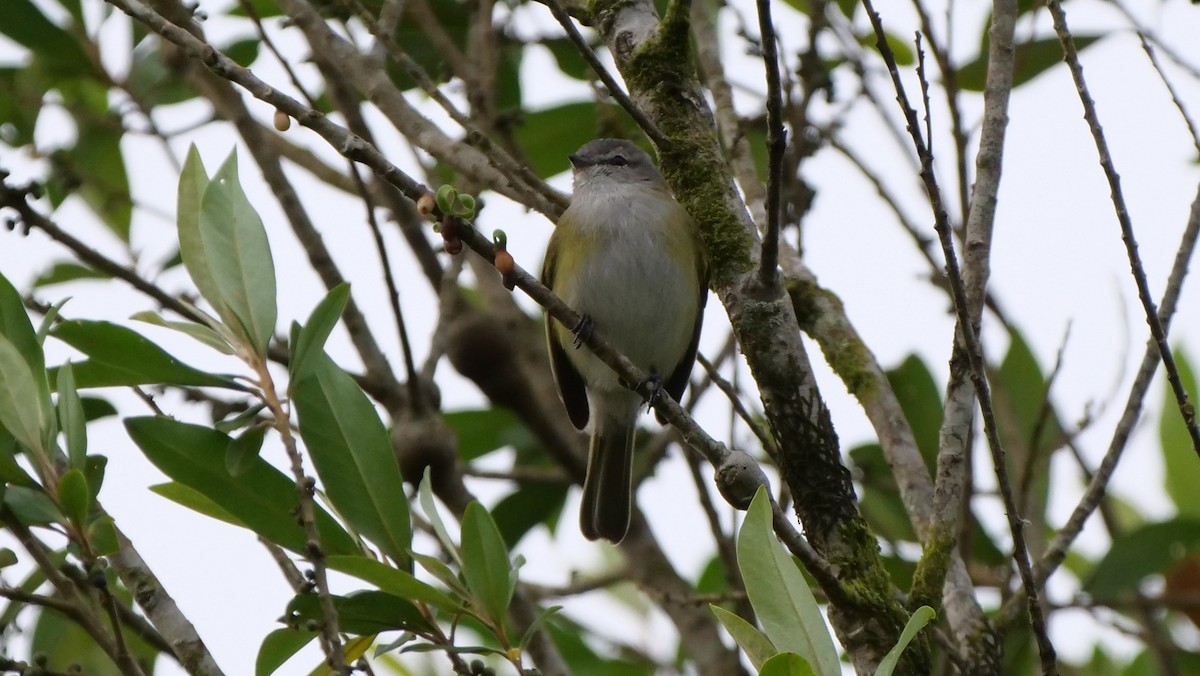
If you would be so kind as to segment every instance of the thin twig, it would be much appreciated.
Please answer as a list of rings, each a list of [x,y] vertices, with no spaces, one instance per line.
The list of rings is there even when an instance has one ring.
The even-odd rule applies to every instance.
[[[1007,459],[996,428],[995,416],[983,361],[982,350],[970,312],[967,294],[954,249],[953,235],[936,180],[932,155],[921,134],[916,112],[909,103],[895,60],[887,41],[881,18],[870,0],[863,0],[876,35],[876,45],[887,64],[901,109],[907,121],[907,126],[921,161],[921,171],[935,216],[935,227],[941,242],[958,318],[958,335],[964,346],[981,411],[986,436],[1014,544],[1013,557],[1026,587],[1025,594],[1033,631],[1037,640],[1043,674],[1057,674],[1055,651],[1047,633],[1044,616],[1037,590],[1029,588],[1034,579],[1028,547],[1023,534],[1023,525],[1008,474]]]
[[[766,104],[767,116],[768,181],[766,203],[766,227],[763,235],[759,277],[760,284],[765,288],[773,288],[778,282],[778,264],[781,211],[781,195],[783,175],[783,155],[786,148],[787,140],[782,118],[782,90],[777,39],[772,19],[770,0],[756,0],[761,38],[761,50],[766,72],[767,94]]]
[[[596,56],[593,49],[586,41],[575,26],[570,16],[557,0],[542,0],[562,27],[580,54],[604,84],[610,96],[625,110],[657,147],[665,147],[667,139],[653,122],[638,108],[609,71]]]
[[[1066,15],[1059,0],[1050,0],[1048,4],[1058,36],[1084,111],[1084,116],[1094,139],[1100,162],[1109,184],[1113,206],[1119,223],[1131,270],[1151,333],[1158,348],[1165,371],[1195,451],[1200,457],[1200,428],[1197,424],[1195,411],[1183,384],[1150,290],[1144,267],[1140,258],[1131,220],[1124,199],[1120,184],[1095,107],[1085,81],[1082,67],[1074,41],[1066,22]]]

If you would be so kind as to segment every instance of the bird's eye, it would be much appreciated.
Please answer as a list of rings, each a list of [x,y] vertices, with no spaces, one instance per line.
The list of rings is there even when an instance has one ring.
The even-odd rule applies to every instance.
[[[614,155],[611,160],[611,164],[618,166],[625,166],[628,164],[627,160],[624,156],[620,155]]]

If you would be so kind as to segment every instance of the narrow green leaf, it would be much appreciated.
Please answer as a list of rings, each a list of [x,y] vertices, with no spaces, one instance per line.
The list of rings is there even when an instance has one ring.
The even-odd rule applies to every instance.
[[[256,37],[237,41],[221,49],[223,53],[240,66],[249,68],[257,58],[261,43],[260,39]]]
[[[79,125],[79,136],[75,146],[64,154],[62,161],[68,162],[79,183],[77,193],[111,231],[123,241],[129,242],[132,215],[132,204],[128,176],[121,148],[123,129],[104,121],[94,121],[77,115],[76,120]]]
[[[462,528],[463,576],[471,593],[493,624],[503,627],[511,595],[510,580],[511,563],[502,536],[487,510],[476,502],[471,502],[464,512]]]
[[[760,671],[758,676],[815,676],[816,672],[807,660],[795,653],[786,652],[777,654],[766,661]],[[829,674],[840,674],[840,672],[829,672]]]
[[[52,499],[39,488],[29,488],[21,486],[10,486],[4,491],[3,502],[23,523],[35,525],[47,525],[64,523],[64,516]]]
[[[82,402],[75,387],[74,376],[69,362],[60,368],[57,376],[58,410],[61,427],[64,433],[70,464],[72,468],[82,468],[86,462],[87,448],[86,421]]]
[[[347,283],[342,283],[330,290],[314,309],[292,343],[292,358],[289,364],[290,374],[293,382],[300,380],[308,373],[306,367],[313,355],[321,352],[329,336],[339,320],[349,299],[350,288]]]
[[[710,609],[716,617],[746,655],[755,670],[761,670],[766,661],[776,654],[777,650],[768,638],[753,625],[734,613],[714,604],[710,604]]]
[[[177,230],[180,243],[180,255],[191,279],[200,293],[227,323],[235,323],[233,316],[223,302],[202,240],[200,227],[202,200],[210,182],[198,150],[192,144],[180,175],[177,193]]]
[[[470,461],[507,446],[517,446],[528,443],[534,438],[511,410],[498,407],[483,409],[451,411],[443,414],[443,420],[454,432],[457,439],[459,457],[465,461]]]
[[[88,527],[88,538],[96,555],[107,556],[119,552],[119,543],[113,518],[105,515],[92,522]]]
[[[235,150],[212,178],[202,196],[199,223],[200,236],[208,263],[219,294],[218,300],[226,306],[236,318],[258,354],[265,355],[277,319],[275,270],[266,232],[259,216],[250,203],[239,182]]]
[[[939,443],[938,439],[943,415],[940,389],[926,363],[917,354],[910,354],[898,366],[887,371],[887,378],[911,428],[921,454],[931,471],[935,466]]]
[[[255,671],[255,676],[269,676],[306,645],[316,638],[317,632],[298,630],[287,628],[283,628],[275,630],[268,634],[261,644],[256,658]]]
[[[224,354],[231,355],[236,354],[228,341],[215,331],[207,326],[191,322],[181,321],[169,321],[164,319],[156,313],[151,311],[144,311],[131,315],[132,319],[178,331]]]
[[[1082,590],[1094,596],[1109,598],[1132,591],[1148,576],[1165,571],[1189,554],[1200,552],[1200,520],[1189,518],[1178,518],[1164,522],[1148,524],[1115,540],[1107,553],[1094,568],[1090,576],[1084,582]]]
[[[565,485],[539,484],[534,483],[522,486],[498,502],[490,512],[503,537],[505,544],[510,548],[515,547],[522,537],[539,524],[546,522],[554,522],[562,511],[568,491]]]
[[[86,478],[87,483],[92,500],[97,499],[102,486],[106,471],[108,458],[102,455],[93,454],[86,457],[82,470]]]
[[[1159,418],[1159,438],[1165,467],[1164,476],[1165,488],[1181,516],[1200,518],[1200,492],[1197,488],[1196,475],[1196,453],[1169,383],[1164,382],[1162,387],[1164,404]],[[1197,403],[1197,388],[1194,372],[1188,355],[1181,345],[1174,348],[1174,354],[1181,379],[1193,405]]]
[[[41,455],[46,455],[45,438],[49,423],[47,412],[42,407],[37,385],[32,372],[15,345],[4,336],[0,334],[0,422],[23,445]]]
[[[71,469],[63,474],[60,478],[57,487],[58,498],[64,512],[77,527],[85,525],[90,508],[90,491],[85,477],[82,471],[78,469]]]
[[[436,535],[444,548],[451,556],[461,570],[463,566],[461,553],[457,545],[451,537],[435,503],[431,487],[430,469],[426,466],[418,491],[419,501],[426,518],[433,527]]]
[[[381,591],[366,590],[353,592],[345,596],[332,596],[340,630],[348,634],[371,635],[385,631],[414,629],[418,631],[428,630],[429,625],[417,608],[404,599]],[[309,620],[322,621],[324,617],[319,599],[315,593],[305,593],[294,597],[288,605],[287,612],[291,622],[304,626]]]
[[[566,157],[595,136],[597,129],[601,128],[601,120],[617,122],[620,128],[629,129],[633,126],[626,113],[615,105],[602,107],[591,101],[567,103],[543,110],[525,112],[515,132],[516,139],[523,150],[529,166],[541,177],[548,177],[562,172],[570,168]]]
[[[936,612],[928,606],[921,606],[911,616],[896,644],[881,661],[874,676],[891,676],[903,652],[915,637],[917,633],[936,617]]]
[[[469,598],[470,593],[457,574],[443,562],[437,558],[415,552],[410,552],[413,560],[434,577],[445,585],[456,594],[464,598]]]
[[[110,279],[111,275],[74,262],[59,262],[38,276],[32,284],[33,288],[39,288],[72,281],[92,279]]]
[[[54,23],[30,0],[2,0],[0,4],[0,32],[34,53],[38,61],[55,75],[82,75],[91,71],[91,62],[82,48],[82,42]]]
[[[184,423],[165,417],[140,417],[125,419],[125,426],[130,436],[151,462],[172,479],[199,492],[243,524],[266,539],[294,552],[303,553],[307,537],[295,516],[298,498],[295,483],[260,457],[255,458],[240,477],[231,477],[225,468],[224,457],[231,438],[206,427]],[[314,505],[316,524],[323,550],[329,555],[358,553],[357,543],[319,505]]]
[[[1032,39],[1015,45],[1013,86],[1019,86],[1029,81],[1062,61],[1061,45],[1056,37]],[[986,24],[983,33],[983,40],[980,51],[976,58],[959,69],[958,78],[959,84],[964,90],[982,92],[985,86],[988,55],[987,29]],[[1104,35],[1083,35],[1077,34],[1073,36],[1077,49],[1081,51],[1098,41]]]
[[[381,590],[413,602],[426,603],[451,614],[456,614],[462,611],[462,605],[438,589],[418,580],[409,573],[392,567],[378,561],[361,556],[329,556],[327,562],[330,568],[373,584]]]
[[[790,556],[785,553],[773,534],[771,507],[766,491],[760,487],[748,511],[737,540],[737,557],[750,601],[768,638],[781,651],[794,652],[803,657],[823,676],[841,673],[836,649],[818,606],[802,575]]]
[[[251,466],[253,459],[258,458],[265,438],[266,428],[259,425],[248,429],[240,435],[233,439],[226,451],[225,461],[227,470],[231,476],[236,477],[240,476]]]
[[[76,385],[80,388],[153,384],[168,384],[219,387],[242,390],[246,389],[230,377],[206,373],[184,364],[138,333],[120,325],[104,322],[74,320],[59,323],[52,331],[52,335],[87,355],[89,359],[73,366]]]
[[[243,528],[248,528],[241,520],[231,514],[200,492],[184,484],[177,482],[168,482],[149,486],[150,491],[182,506],[209,517]]]
[[[299,416],[299,430],[325,488],[326,494],[338,512],[357,531],[374,542],[394,561],[407,562],[412,533],[409,510],[398,465],[387,432],[374,406],[354,381],[323,353],[312,355],[309,376],[292,385],[293,401]]]
[[[521,640],[518,644],[518,647],[525,650],[534,636],[549,620],[553,616],[561,610],[562,606],[552,606],[542,610],[532,623],[528,627],[522,636]]]
[[[41,343],[37,337],[19,293],[4,276],[0,273],[0,334],[9,340],[20,354],[32,373],[44,372],[45,366]]]

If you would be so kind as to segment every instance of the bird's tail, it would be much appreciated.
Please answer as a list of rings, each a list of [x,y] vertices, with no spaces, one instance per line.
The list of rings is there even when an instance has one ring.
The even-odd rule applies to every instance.
[[[618,544],[626,534],[630,524],[631,504],[633,444],[636,416],[625,419],[597,416],[591,439],[580,514],[581,532],[590,540],[603,538]]]

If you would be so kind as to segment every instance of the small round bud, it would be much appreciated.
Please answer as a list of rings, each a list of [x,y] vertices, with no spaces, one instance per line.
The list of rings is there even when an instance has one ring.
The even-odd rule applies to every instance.
[[[513,275],[515,268],[515,263],[510,253],[506,251],[502,250],[496,252],[494,259],[494,265],[503,277],[503,282],[506,288],[511,291],[515,285],[515,281]]]
[[[433,213],[437,205],[435,194],[427,192],[420,196],[416,203],[417,212],[424,216],[428,216]]]
[[[482,674],[486,667],[485,663],[479,659],[474,659],[470,664],[470,669],[472,674]]]
[[[281,132],[287,131],[291,125],[291,119],[289,115],[282,110],[277,108],[274,113],[273,123],[276,129]]]
[[[769,482],[760,465],[745,452],[734,450],[722,463],[716,472],[717,486],[719,491],[729,504],[740,510],[747,510],[759,486],[769,487]]]

